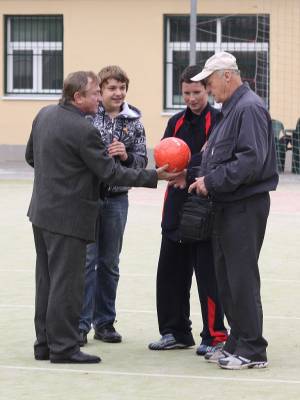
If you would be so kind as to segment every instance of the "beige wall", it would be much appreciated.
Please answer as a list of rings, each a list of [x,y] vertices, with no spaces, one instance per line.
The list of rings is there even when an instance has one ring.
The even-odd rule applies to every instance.
[[[151,148],[160,139],[169,116],[162,115],[163,109],[163,14],[189,13],[190,0],[90,0],[32,1],[16,0],[0,1],[0,9],[2,16],[8,14],[20,14],[23,9],[25,14],[45,13],[64,14],[64,66],[65,76],[68,72],[80,69],[92,69],[97,71],[106,64],[119,64],[126,70],[131,81],[127,100],[141,109],[143,114],[143,121],[147,132],[148,144]],[[271,116],[282,120],[287,127],[293,128],[300,113],[299,99],[300,87],[300,45],[300,23],[300,0],[198,0],[198,13],[228,14],[241,13],[258,13],[265,12],[271,14],[271,41],[270,45],[271,63]],[[0,144],[22,144],[26,143],[33,117],[40,108],[52,101],[20,100],[0,99]],[[0,40],[0,51],[3,55],[3,39],[1,35]],[[0,35],[3,33],[3,17],[0,21]],[[3,77],[3,62],[0,62],[0,76]],[[0,87],[0,92],[3,96],[3,78]]]
[[[271,99],[271,104],[270,104],[272,116],[276,119],[281,119],[286,128],[295,128],[296,122],[300,116],[300,0],[272,0],[273,5],[270,24],[271,30],[270,35],[271,39],[270,48],[270,77]]]

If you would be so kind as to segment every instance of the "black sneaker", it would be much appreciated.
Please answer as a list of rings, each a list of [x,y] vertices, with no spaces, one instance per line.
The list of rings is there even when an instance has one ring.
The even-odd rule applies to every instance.
[[[44,351],[44,352],[39,351],[34,353],[35,360],[41,361],[45,360],[49,360],[50,356],[49,355],[49,349],[48,351]]]
[[[99,340],[110,343],[118,343],[122,341],[122,336],[117,332],[112,324],[108,324],[98,328],[97,326],[95,329],[94,339]]]
[[[82,330],[80,330],[79,333],[79,338],[80,336],[79,342],[79,346],[82,347],[86,344],[87,344],[87,332],[86,332]]]

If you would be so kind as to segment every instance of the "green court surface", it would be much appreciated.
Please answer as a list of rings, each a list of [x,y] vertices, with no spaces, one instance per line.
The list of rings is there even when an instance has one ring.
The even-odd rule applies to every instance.
[[[34,339],[33,315],[34,311],[34,272],[35,254],[31,228],[26,216],[33,182],[27,178],[13,180],[5,178],[0,180],[1,225],[0,280],[0,344],[0,400],[36,399],[141,400],[192,400],[197,399],[248,400],[295,400],[300,399],[300,264],[299,259],[300,227],[300,177],[287,174],[281,177],[278,190],[271,195],[272,203],[268,226],[260,261],[264,315],[264,335],[268,340],[269,369],[259,370],[227,371],[208,363],[195,354],[195,349],[152,352],[147,349],[148,343],[159,337],[155,307],[155,275],[160,243],[160,220],[165,184],[161,182],[158,189],[133,189],[130,194],[130,207],[120,267],[121,273],[117,305],[117,327],[124,339],[122,344],[108,344],[93,340],[92,331],[88,338],[89,342],[83,351],[100,355],[103,361],[97,365],[55,365],[48,362],[34,360],[32,346]],[[201,326],[200,307],[194,282],[191,297],[191,315],[195,340],[198,345]]]

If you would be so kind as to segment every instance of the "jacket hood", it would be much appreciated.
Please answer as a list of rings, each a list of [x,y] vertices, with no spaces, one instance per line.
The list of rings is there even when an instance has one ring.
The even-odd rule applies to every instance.
[[[124,102],[122,106],[122,109],[116,118],[123,118],[135,120],[141,117],[141,113],[140,110],[133,106],[128,104],[127,102]],[[105,114],[105,110],[102,104],[100,103],[98,111],[98,113]]]
[[[129,119],[136,119],[141,117],[141,112],[135,107],[131,105],[130,105],[126,102],[124,102],[122,108],[121,112],[118,115],[118,117],[123,117]]]

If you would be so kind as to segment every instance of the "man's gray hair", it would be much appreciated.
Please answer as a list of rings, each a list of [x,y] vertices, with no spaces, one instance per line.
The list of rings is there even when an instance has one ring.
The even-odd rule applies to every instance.
[[[74,100],[74,94],[77,92],[84,93],[88,84],[89,79],[93,82],[99,83],[99,80],[96,74],[92,71],[76,71],[68,75],[64,81],[62,96],[58,103],[62,104],[66,104]]]
[[[239,70],[224,69],[216,71],[221,77],[224,76],[225,71],[229,71],[236,75],[240,76],[241,74],[240,75],[240,70]]]

